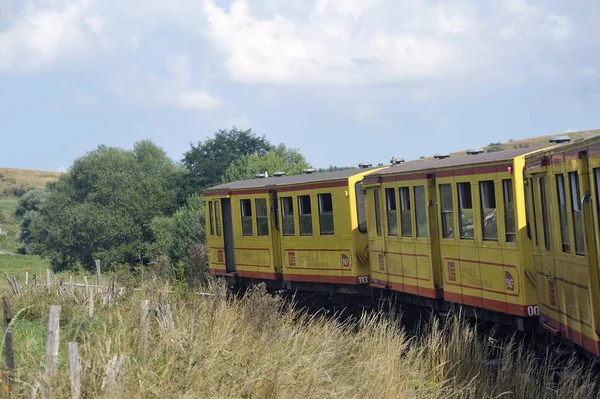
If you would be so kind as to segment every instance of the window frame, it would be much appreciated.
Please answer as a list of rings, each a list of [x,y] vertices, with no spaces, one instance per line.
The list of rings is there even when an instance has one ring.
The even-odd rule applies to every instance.
[[[442,239],[456,239],[456,231],[454,214],[455,212],[453,200],[453,192],[451,183],[441,183],[438,187],[440,202],[440,211],[441,221],[440,226],[442,230]],[[450,205],[448,209],[445,210],[445,205],[447,205],[444,200],[444,196],[442,192],[442,188],[448,189]],[[450,219],[452,222],[451,230],[453,231],[448,230],[447,219],[447,215],[451,215]]]
[[[483,180],[478,182],[480,199],[480,224],[482,236],[482,241],[493,242],[499,242],[498,225],[497,221],[498,219],[497,214],[498,206],[496,198],[495,180]],[[495,233],[495,237],[486,237],[486,229],[484,224],[486,215],[484,211],[486,209],[494,209],[494,218],[496,221]],[[483,193],[487,187],[487,189],[491,188],[491,193]],[[486,200],[490,200],[493,202],[490,204],[486,204]],[[493,207],[485,207],[485,205],[493,205]],[[483,194],[487,194],[488,198]]]
[[[456,186],[457,188],[458,209],[459,223],[459,239],[467,241],[475,241],[475,226],[474,213],[473,194],[471,186],[471,182],[457,182]],[[463,210],[467,210],[465,209],[470,209],[472,213],[473,232],[471,237],[465,235],[463,223]],[[460,187],[468,187],[468,197],[465,198],[465,196]],[[469,208],[464,205],[462,201],[468,198],[471,207]]]
[[[377,236],[380,237],[382,236],[381,213],[380,198],[380,190],[378,186],[377,188],[375,188],[373,192],[374,200],[374,208],[375,214],[376,230]]]
[[[567,203],[567,192],[565,186],[564,175],[561,173],[555,175],[557,195],[557,203],[559,219],[559,226],[561,241],[562,252],[570,254],[572,249],[570,239],[570,234],[569,217],[567,211],[568,206]],[[563,212],[561,206],[564,206],[564,215]],[[561,195],[562,199],[563,204],[561,204]]]
[[[216,200],[214,201],[215,221],[215,227],[216,235],[221,238],[221,214],[220,207],[221,209],[220,200]]]
[[[256,226],[257,236],[262,237],[269,236],[269,219],[268,204],[267,199],[263,198],[255,198],[254,202],[255,208],[255,215],[254,215]],[[264,216],[259,214],[259,207],[258,205],[259,201],[264,203],[264,208],[265,212]],[[259,219],[266,227],[266,235],[264,231],[261,231],[261,226],[259,223]]]
[[[286,197],[281,197],[282,227],[282,236],[295,236],[296,234],[295,224],[294,201],[294,196],[288,196]],[[286,224],[286,217],[289,221],[291,218],[291,234],[286,232]],[[284,204],[284,200],[289,200],[289,202],[291,213],[286,215],[286,207]]]
[[[242,236],[249,237],[254,235],[254,226],[253,217],[252,202],[250,198],[246,199],[240,199],[240,210],[241,222]],[[248,221],[250,224],[250,228],[248,233],[246,230]],[[249,210],[250,214],[246,214]]]
[[[314,232],[312,217],[313,216],[312,209],[312,199],[310,195],[297,195],[298,208],[298,212],[299,230],[300,236],[313,236]],[[302,225],[303,216],[311,216],[304,219],[310,221],[310,233],[304,232],[302,228],[303,224]],[[304,213],[305,209],[301,201],[306,198],[308,199],[308,203],[309,213]]]
[[[214,236],[215,234],[214,227],[214,218],[213,201],[211,200],[212,201],[208,201],[209,215],[209,232],[210,236]]]
[[[503,207],[504,215],[504,225],[505,241],[506,243],[515,244],[517,243],[516,214],[515,207],[514,194],[513,179],[503,179],[502,182]],[[512,213],[512,232],[509,232],[509,211]],[[514,236],[514,240],[510,240],[508,236]],[[528,205],[526,202],[526,212],[528,212]],[[528,218],[526,215],[526,221],[528,224]],[[509,203],[511,208],[510,211],[509,209]],[[527,189],[524,190],[526,193]]]
[[[427,208],[428,210],[428,205],[425,187],[424,185],[419,185],[417,186],[413,186],[414,210],[415,229],[417,238],[429,238],[429,232],[428,215]],[[420,216],[423,218],[425,228],[424,230],[424,234],[419,234],[419,205],[417,199],[417,189],[422,190],[422,199],[423,197],[422,208],[423,214]]]
[[[585,240],[582,217],[584,217],[581,206],[580,199],[581,194],[579,180],[579,175],[577,171],[568,172],[569,182],[569,187],[571,202],[572,229],[575,248],[575,255],[580,256],[586,256]],[[576,217],[579,212],[579,218]],[[573,185],[575,185],[575,191],[573,186]]]
[[[360,233],[368,233],[367,221],[366,197],[363,186],[362,181],[355,182],[355,195],[356,207],[357,223],[358,229]]]
[[[400,232],[402,237],[413,238],[412,224],[412,208],[411,193],[410,186],[398,187],[398,192],[400,203]],[[406,227],[404,217],[402,216],[408,214],[408,222]]]
[[[334,199],[332,193],[317,193],[318,210],[319,222],[319,227],[320,235],[324,235],[328,236],[331,235],[335,235],[335,229],[334,206]],[[328,217],[331,216],[331,231],[323,231],[323,217]],[[327,198],[328,195],[331,206],[331,211],[323,211],[324,205],[323,198]]]
[[[394,187],[385,187],[386,209],[387,235],[391,237],[398,237],[398,204],[396,196],[396,191]]]

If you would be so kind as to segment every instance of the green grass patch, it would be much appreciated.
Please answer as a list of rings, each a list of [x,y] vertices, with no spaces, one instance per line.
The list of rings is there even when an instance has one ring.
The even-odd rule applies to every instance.
[[[14,219],[14,213],[17,208],[18,204],[19,198],[15,197],[8,197],[4,198],[0,198],[0,212],[4,213],[4,214],[11,219],[8,220],[13,221]]]

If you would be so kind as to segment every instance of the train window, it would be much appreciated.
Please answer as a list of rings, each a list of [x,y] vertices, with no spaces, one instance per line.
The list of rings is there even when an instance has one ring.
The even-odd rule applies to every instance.
[[[415,214],[416,230],[417,237],[428,237],[428,231],[426,211],[427,207],[426,205],[425,194],[424,186],[414,186],[414,202]]]
[[[386,195],[387,213],[387,217],[388,235],[393,236],[398,236],[397,217],[397,208],[396,203],[395,188],[386,188],[385,191]]]
[[[267,203],[266,199],[256,199],[255,202],[256,211],[256,215],[257,235],[260,236],[269,236],[268,218],[267,207]]]
[[[481,205],[481,220],[483,236],[483,240],[496,241],[498,240],[497,227],[497,213],[494,181],[479,181]]]
[[[544,236],[544,241],[546,250],[549,251],[550,249],[549,227],[548,222],[547,197],[545,185],[545,181],[544,177],[539,177],[540,196],[542,216],[542,221],[543,227],[542,225]]]
[[[355,185],[356,205],[357,209],[358,229],[361,233],[367,233],[367,222],[365,202],[365,196],[362,184],[362,182],[357,182]]]
[[[512,181],[511,179],[506,179],[502,181],[503,185],[504,212],[505,220],[506,242],[516,242],[516,228],[514,206],[514,199]],[[526,202],[526,213],[528,206]],[[529,218],[526,215],[527,223]]]
[[[240,202],[241,211],[242,233],[245,236],[253,236],[252,214],[251,199],[241,199]]]
[[[399,189],[401,207],[401,211],[400,213],[402,236],[408,237],[412,237],[412,228],[410,192],[409,187],[403,187]]]
[[[313,234],[312,229],[312,217],[310,195],[298,196],[299,217],[300,235],[309,236]]]
[[[281,199],[282,205],[282,210],[283,236],[291,236],[295,235],[294,219],[293,202],[292,197],[284,197]]]
[[[217,236],[221,236],[221,219],[220,204],[219,200],[216,200],[215,202],[214,200],[215,220],[216,234]]]
[[[571,197],[573,224],[575,243],[575,250],[577,255],[585,255],[584,236],[581,204],[579,200],[580,196],[578,176],[577,172],[570,172],[569,174]]]
[[[440,192],[441,206],[442,232],[442,238],[454,238],[454,216],[452,192],[450,184],[440,184],[439,188]]]
[[[472,202],[471,187],[470,183],[458,183],[457,186],[458,193],[459,219],[460,239],[474,239],[474,231],[473,208]]]
[[[213,206],[213,202],[211,201],[208,202],[209,208],[209,227],[210,235],[213,236],[214,234],[214,219]]]
[[[379,190],[378,188],[374,190],[374,203],[375,215],[376,225],[377,235],[380,236],[382,235],[381,226],[380,204]]]
[[[329,235],[334,234],[334,223],[333,206],[332,195],[328,193],[326,194],[318,194],[319,212],[320,235]]]
[[[567,216],[566,195],[565,196],[564,178],[562,174],[557,174],[556,177],[559,213],[559,217],[563,252],[570,253],[570,242],[568,220]]]

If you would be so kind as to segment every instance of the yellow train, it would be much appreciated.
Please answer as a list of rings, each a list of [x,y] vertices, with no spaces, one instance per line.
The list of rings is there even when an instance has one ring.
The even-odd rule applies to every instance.
[[[391,166],[377,167],[362,163],[357,169],[324,173],[305,170],[301,176],[286,176],[282,173],[219,185],[205,191],[210,274],[227,278],[230,284],[244,287],[262,280],[271,288],[310,292],[323,292],[367,300],[391,296],[441,312],[458,307],[473,313],[482,319],[513,326],[520,330],[543,331],[600,356],[600,289],[598,263],[600,236],[598,197],[600,181],[600,137],[572,143],[560,136],[544,146],[486,153],[476,148],[461,156],[437,155],[430,159],[406,162],[392,158]]]

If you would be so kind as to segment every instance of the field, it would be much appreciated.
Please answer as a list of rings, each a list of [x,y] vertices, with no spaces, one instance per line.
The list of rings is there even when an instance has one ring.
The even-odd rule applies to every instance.
[[[16,185],[43,189],[46,185],[46,183],[57,180],[61,173],[57,172],[52,172],[33,170],[6,168],[0,168],[0,174],[5,175],[0,181],[0,194],[4,188],[10,187]]]
[[[595,395],[591,372],[573,364],[563,370],[561,382],[555,385],[549,362],[535,358],[514,342],[508,342],[500,352],[496,367],[485,360],[493,348],[479,338],[474,327],[454,316],[443,329],[434,321],[417,336],[409,336],[394,318],[380,313],[366,314],[358,320],[342,322],[335,318],[301,312],[258,287],[241,298],[227,298],[224,285],[212,283],[202,288],[202,296],[185,288],[157,282],[144,282],[138,291],[129,288],[112,306],[103,306],[97,296],[94,318],[88,318],[84,292],[77,293],[79,305],[68,295],[58,295],[43,288],[12,297],[15,358],[15,383],[11,390],[21,396],[29,396],[37,382],[43,381],[40,388],[49,390],[49,397],[68,397],[70,392],[67,342],[78,342],[81,373],[81,397],[157,397],[328,398],[398,397],[417,398],[567,397],[590,398]],[[42,380],[47,313],[49,304],[61,304],[60,339],[57,376]],[[123,376],[102,389],[109,359],[124,356]],[[147,344],[140,312],[141,300],[150,300],[152,312]],[[173,324],[154,311],[159,297],[164,308],[167,303],[172,310]]]

